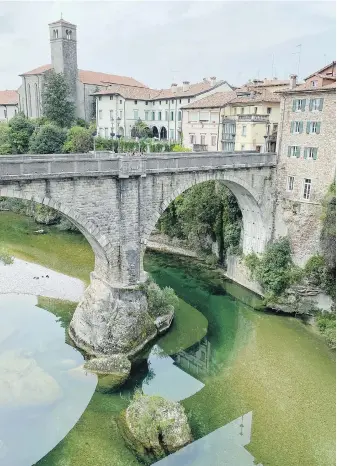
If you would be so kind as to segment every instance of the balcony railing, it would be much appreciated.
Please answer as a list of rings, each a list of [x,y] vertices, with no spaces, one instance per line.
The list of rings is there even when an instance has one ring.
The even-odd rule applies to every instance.
[[[222,137],[222,141],[227,142],[234,142],[235,140],[235,138],[236,134],[234,133],[223,133]]]
[[[193,151],[196,152],[204,152],[208,150],[208,146],[204,144],[193,144]]]
[[[244,115],[238,115],[238,121],[255,122],[269,123],[269,115],[248,114],[242,114]]]

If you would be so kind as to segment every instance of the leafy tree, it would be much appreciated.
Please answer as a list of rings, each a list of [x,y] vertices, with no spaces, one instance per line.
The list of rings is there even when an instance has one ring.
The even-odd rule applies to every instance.
[[[92,128],[86,128],[79,126],[74,126],[68,130],[67,137],[63,150],[68,153],[86,153],[93,149],[93,132]]]
[[[9,135],[10,131],[10,126],[6,123],[0,123],[0,155],[2,155],[11,154],[12,152]]]
[[[9,143],[13,154],[20,154],[27,153],[29,149],[29,144],[30,138],[33,133],[35,129],[35,125],[22,113],[18,113],[17,115],[12,118],[9,122],[9,129],[10,127],[9,136]]]
[[[64,76],[62,73],[57,74],[53,70],[47,75],[43,96],[43,107],[44,115],[51,121],[61,127],[70,127],[75,118],[75,108],[73,103],[69,99],[69,90],[68,85]]]
[[[66,138],[66,134],[65,130],[54,125],[49,124],[47,125],[41,126],[38,130],[33,133],[30,140],[30,144],[29,148],[31,153],[40,154],[58,153],[62,153],[63,145]]]
[[[147,138],[152,137],[152,133],[150,129],[146,124],[146,123],[139,119],[135,124],[131,130],[131,136],[134,137],[143,138]]]

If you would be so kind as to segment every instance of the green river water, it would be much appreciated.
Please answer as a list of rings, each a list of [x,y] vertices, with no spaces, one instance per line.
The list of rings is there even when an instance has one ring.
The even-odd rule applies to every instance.
[[[252,412],[251,442],[246,447],[258,463],[267,466],[333,466],[335,462],[335,356],[326,346],[321,337],[300,321],[293,318],[255,311],[254,307],[259,301],[255,295],[233,283],[226,281],[216,272],[208,269],[202,264],[170,255],[146,253],[145,268],[160,286],[171,286],[180,298],[180,304],[172,329],[157,342],[161,349],[175,361],[175,366],[204,384],[203,388],[182,401],[189,416],[194,438],[200,438],[247,413]],[[157,366],[150,366],[153,374],[149,377],[146,361],[140,361],[133,371],[132,377],[122,391],[114,394],[103,394],[96,391],[76,425],[54,449],[38,462],[36,466],[131,466],[140,464],[124,445],[117,428],[116,419],[121,410],[127,407],[134,390],[156,376]],[[35,224],[31,219],[10,213],[0,213],[0,244],[6,246],[16,257],[41,264],[52,269],[87,281],[93,266],[93,256],[90,247],[82,236],[49,228],[47,235],[34,235]],[[56,325],[66,327],[77,304],[39,297],[39,306],[57,316]],[[159,366],[156,386],[160,387],[161,379]]]

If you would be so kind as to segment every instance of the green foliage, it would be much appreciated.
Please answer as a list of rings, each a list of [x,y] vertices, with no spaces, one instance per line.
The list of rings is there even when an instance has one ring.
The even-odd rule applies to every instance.
[[[31,137],[29,147],[31,153],[39,154],[62,153],[63,149],[63,145],[66,138],[66,134],[65,130],[54,125],[50,124],[46,124],[35,131]]]
[[[2,247],[0,250],[0,262],[1,262],[6,265],[9,265],[13,263],[13,257],[12,257],[7,249]]]
[[[134,125],[131,130],[131,136],[135,138],[135,137],[142,138],[147,138],[152,136],[152,134],[151,130],[147,125],[146,123],[139,119]]]
[[[6,123],[0,123],[0,155],[12,154],[11,153],[11,147],[9,133],[10,135],[10,128],[8,124]]]
[[[78,126],[85,128],[89,128],[89,125],[85,120],[81,118],[77,118],[75,122],[75,125]]]
[[[51,71],[46,78],[43,96],[43,111],[45,116],[52,122],[61,127],[70,127],[75,118],[75,106],[69,99],[69,90],[68,85],[64,76],[62,73],[57,74],[53,71]]]
[[[304,270],[306,276],[312,284],[319,286],[322,282],[322,279],[325,273],[326,264],[325,261],[324,257],[320,255],[314,255],[309,259],[305,265]]]
[[[192,150],[188,148],[186,148],[179,144],[174,144],[176,145],[172,146],[172,152],[191,152]]]
[[[19,113],[9,121],[9,127],[10,129],[8,137],[11,148],[11,152],[14,154],[23,154],[28,152],[30,139],[35,129],[35,125],[27,118],[25,117],[23,113]]]
[[[255,274],[257,268],[260,263],[260,260],[256,253],[253,252],[245,256],[245,264],[253,275]]]
[[[336,350],[336,314],[333,312],[330,313],[326,312],[321,312],[316,315],[316,323],[319,330],[325,338],[329,347]]]
[[[87,153],[93,149],[93,132],[92,128],[87,128],[80,126],[74,126],[68,130],[66,140],[63,147],[64,152],[69,153]]]
[[[148,310],[149,314],[153,317],[157,317],[171,312],[179,306],[179,301],[173,289],[169,287],[166,287],[162,289],[154,282],[149,282],[145,287],[145,292],[147,296],[148,304]]]

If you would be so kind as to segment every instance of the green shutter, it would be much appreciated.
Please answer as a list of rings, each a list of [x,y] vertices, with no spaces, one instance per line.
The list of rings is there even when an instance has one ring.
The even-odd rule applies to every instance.
[[[322,98],[320,98],[319,109],[319,111],[322,111],[323,107],[323,103],[324,99]]]
[[[320,133],[320,129],[321,123],[319,122],[317,122],[317,125],[316,134],[319,134]]]
[[[296,110],[296,99],[293,100],[292,111],[294,111]]]
[[[309,134],[310,132],[310,126],[311,122],[309,121],[308,120],[306,127],[306,133]]]
[[[291,146],[288,146],[288,157],[292,156],[291,155]]]
[[[295,123],[293,120],[291,123],[291,133],[294,133],[294,129]]]
[[[296,153],[296,157],[299,158],[300,158],[300,148],[301,147],[297,146]]]
[[[301,110],[302,112],[305,111],[306,103],[306,99],[302,99],[301,106]]]
[[[307,159],[308,151],[309,149],[308,148],[304,148],[304,159]]]
[[[313,159],[316,160],[317,160],[317,158],[318,148],[315,148],[313,154]]]
[[[310,99],[309,104],[309,111],[312,111],[313,109],[313,99]]]
[[[302,133],[303,131],[303,121],[301,121],[299,127],[299,133]]]

